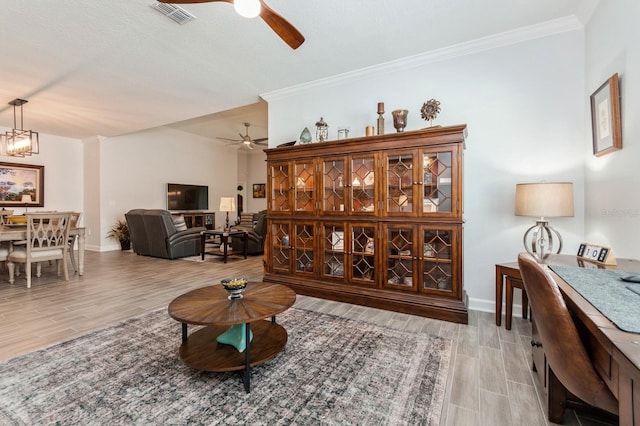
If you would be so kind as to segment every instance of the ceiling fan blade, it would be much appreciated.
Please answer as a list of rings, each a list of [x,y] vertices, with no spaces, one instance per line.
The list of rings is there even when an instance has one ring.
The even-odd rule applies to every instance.
[[[268,138],[260,138],[256,139],[252,139],[252,142],[257,145],[269,145],[266,143],[268,140]]]
[[[236,142],[237,143],[239,142],[243,142],[243,140],[231,139],[230,138],[216,137],[216,139],[232,142]]]
[[[286,43],[294,50],[304,43],[305,39],[303,35],[290,23],[285,19],[270,8],[264,1],[260,0],[261,8],[260,16],[271,29]],[[227,1],[225,0],[215,0],[218,1]]]

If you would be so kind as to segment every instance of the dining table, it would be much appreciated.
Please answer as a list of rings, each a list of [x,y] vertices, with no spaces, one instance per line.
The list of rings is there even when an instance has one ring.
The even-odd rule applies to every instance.
[[[26,240],[27,236],[27,225],[3,224],[5,225],[0,225],[0,241],[19,241]],[[84,272],[85,242],[85,234],[86,228],[82,227],[74,227],[69,229],[69,237],[77,237],[78,243],[78,273],[81,277]],[[72,246],[71,250],[74,250]]]

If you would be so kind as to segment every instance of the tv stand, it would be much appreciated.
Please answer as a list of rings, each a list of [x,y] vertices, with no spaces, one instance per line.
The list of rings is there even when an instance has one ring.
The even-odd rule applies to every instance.
[[[204,227],[208,230],[212,230],[215,229],[215,212],[211,211],[197,211],[190,210],[186,211],[171,211],[172,214],[180,214],[184,217],[187,228],[200,227]]]

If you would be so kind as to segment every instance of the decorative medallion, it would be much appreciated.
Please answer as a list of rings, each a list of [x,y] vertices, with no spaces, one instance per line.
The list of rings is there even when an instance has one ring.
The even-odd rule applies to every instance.
[[[441,110],[440,106],[440,102],[434,99],[431,99],[422,105],[421,112],[421,117],[425,120],[430,122],[430,126],[433,126],[433,121]]]

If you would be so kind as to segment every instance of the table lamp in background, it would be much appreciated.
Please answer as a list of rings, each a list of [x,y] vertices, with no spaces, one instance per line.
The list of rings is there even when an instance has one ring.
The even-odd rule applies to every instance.
[[[32,203],[32,199],[31,195],[22,195],[21,201],[25,206],[25,216],[28,210],[28,205]]]
[[[220,197],[220,205],[219,210],[222,212],[226,212],[226,221],[224,230],[227,231],[229,230],[229,212],[232,212],[236,210],[235,201],[235,197]]]
[[[560,253],[562,248],[562,238],[559,232],[549,225],[548,217],[574,217],[574,207],[573,184],[565,182],[542,182],[540,183],[525,183],[516,185],[515,206],[515,215],[537,217],[536,224],[527,230],[523,237],[523,241],[526,251],[533,256],[540,262],[547,258],[552,253]],[[554,250],[557,238],[557,250]]]

